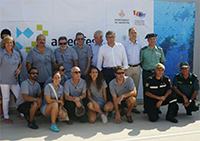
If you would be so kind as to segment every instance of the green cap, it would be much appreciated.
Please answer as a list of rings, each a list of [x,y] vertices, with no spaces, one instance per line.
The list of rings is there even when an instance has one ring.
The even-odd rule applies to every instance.
[[[188,63],[186,62],[181,62],[180,64],[180,68],[184,68],[182,67],[186,68],[190,67]]]

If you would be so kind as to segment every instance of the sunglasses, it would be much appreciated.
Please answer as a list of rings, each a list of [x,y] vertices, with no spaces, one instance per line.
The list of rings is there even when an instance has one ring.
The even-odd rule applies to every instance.
[[[121,74],[125,74],[125,72],[117,72],[115,73],[120,75]]]
[[[65,69],[61,69],[60,71],[65,71]]]
[[[77,40],[84,40],[84,38],[77,38]]]
[[[36,72],[32,72],[29,74],[36,75],[34,74],[38,75],[40,73]]]
[[[66,45],[68,43],[66,42],[64,43],[58,43],[61,45]]]
[[[73,73],[77,74],[82,72],[80,71],[76,71],[74,72]]]

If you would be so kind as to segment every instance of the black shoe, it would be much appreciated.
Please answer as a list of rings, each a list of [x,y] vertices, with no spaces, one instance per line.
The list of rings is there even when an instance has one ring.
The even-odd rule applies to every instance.
[[[140,114],[140,111],[135,108],[133,108],[132,111],[133,113]]]
[[[147,110],[145,110],[144,109],[143,114],[147,114]]]
[[[129,123],[133,123],[133,120],[130,114],[128,117],[126,114],[127,122]]]
[[[158,113],[158,114],[162,114],[161,110],[159,108]]]
[[[70,118],[68,122],[67,120],[66,122],[68,125],[72,125],[73,123],[73,122]]]
[[[166,120],[170,121],[174,123],[178,123],[178,120],[172,116],[170,115],[168,116],[166,116]]]
[[[192,114],[192,112],[191,111],[187,111],[187,115],[191,116]]]
[[[35,123],[33,120],[32,121],[28,123],[28,127],[32,129],[38,129],[39,128]]]

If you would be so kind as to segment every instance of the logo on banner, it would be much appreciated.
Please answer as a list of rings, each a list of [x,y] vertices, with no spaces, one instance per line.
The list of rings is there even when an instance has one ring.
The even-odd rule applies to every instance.
[[[114,23],[117,24],[129,24],[129,19],[125,19],[124,16],[125,18],[125,14],[123,10],[121,10],[119,14],[119,18],[120,16],[121,18],[114,19]]]
[[[136,26],[137,25],[145,25],[145,21],[142,19],[145,18],[146,15],[147,14],[141,11],[139,11],[133,10],[133,14],[136,18],[136,20],[134,20]]]
[[[18,38],[22,36],[23,35],[27,38],[29,39],[34,33],[28,26],[24,31],[20,30],[17,26],[16,28],[16,37]],[[38,24],[37,26],[36,24],[36,30],[38,31],[42,31],[42,33],[44,36],[48,36],[48,30],[43,30],[43,26]],[[25,47],[26,52],[30,52],[29,51],[31,48],[36,46],[37,45],[36,41],[31,41],[31,47]],[[16,43],[19,47],[21,49],[24,47],[17,41]]]

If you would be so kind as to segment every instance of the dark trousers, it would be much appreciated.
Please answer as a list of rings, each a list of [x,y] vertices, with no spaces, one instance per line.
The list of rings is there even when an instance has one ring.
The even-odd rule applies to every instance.
[[[80,122],[86,122],[88,119],[87,114],[86,116],[86,112],[83,116],[78,117],[75,115],[75,109],[76,105],[73,101],[69,101],[65,100],[65,102],[64,106],[67,110],[69,115],[69,118],[72,119],[72,118],[77,117],[77,118]]]
[[[148,71],[143,70],[142,72],[143,86],[143,107],[145,111],[146,109],[146,104],[145,106],[146,100],[145,91],[145,87],[147,78],[153,75],[154,74],[156,73],[152,73]]]
[[[149,120],[153,122],[158,120],[159,119],[159,115],[158,114],[159,108],[156,107],[156,105],[159,100],[148,97],[146,97],[146,108],[149,119]],[[162,106],[165,105],[169,104],[167,114],[166,116],[170,116],[169,115],[174,117],[176,112],[178,109],[176,102],[176,96],[172,94],[170,94],[165,100],[164,102],[163,100]]]
[[[109,68],[103,68],[102,72],[104,76],[107,86],[106,90],[107,100],[108,101],[112,101],[112,97],[109,89],[109,84],[111,80],[115,78],[114,72],[112,68],[108,69]]]
[[[185,107],[186,111],[188,112],[197,111],[198,109],[199,108],[195,105],[195,101],[193,100],[188,107]],[[177,96],[177,102],[180,103],[184,103],[183,97],[182,97],[178,95]],[[189,101],[189,99],[192,97],[187,97]]]

